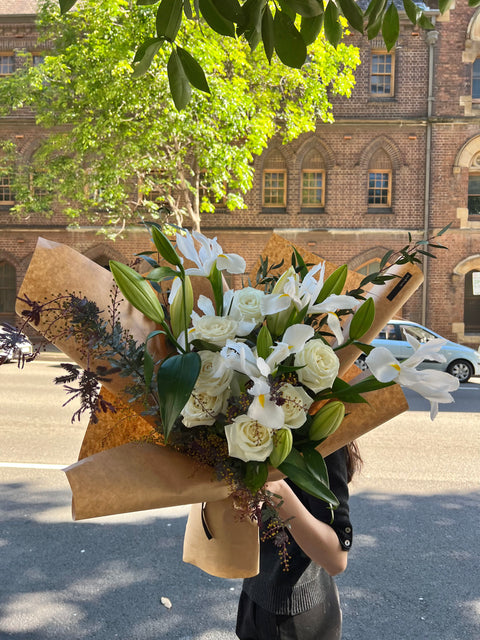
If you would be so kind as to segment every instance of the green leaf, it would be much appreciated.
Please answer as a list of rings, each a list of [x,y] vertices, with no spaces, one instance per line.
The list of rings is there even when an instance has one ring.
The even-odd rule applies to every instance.
[[[247,31],[249,32],[254,31],[260,33],[261,29],[261,23],[263,14],[263,10],[266,5],[266,0],[248,0],[243,4],[242,9],[244,16],[244,22],[237,25],[237,35],[240,35]]]
[[[293,11],[303,17],[313,17],[321,15],[323,12],[323,3],[318,0],[283,0],[287,5],[292,8]]]
[[[173,278],[179,275],[179,273],[169,267],[163,266],[161,267],[156,267],[145,276],[146,279],[150,281],[160,282],[168,278]]]
[[[300,33],[295,26],[294,22],[282,11],[277,10],[274,19],[274,37],[275,51],[282,62],[286,65],[293,68],[301,68],[306,58],[307,52],[305,43]]]
[[[379,265],[379,270],[382,270],[386,265],[389,259],[394,252],[394,250],[390,250],[386,252],[386,253],[382,258]]]
[[[133,60],[134,69],[132,75],[135,79],[145,74],[152,62],[154,57],[158,52],[164,41],[164,38],[150,38],[141,44],[137,50]]]
[[[340,295],[344,287],[348,273],[348,269],[347,265],[342,265],[335,270],[327,279],[323,285],[321,290],[316,300],[316,304],[323,302],[327,297],[333,294]]]
[[[268,5],[266,5],[265,10],[263,14],[261,31],[266,57],[270,63],[274,50],[274,26],[273,17],[270,9]]]
[[[217,11],[222,16],[228,21],[235,23],[241,22],[244,18],[242,8],[237,0],[211,0]]]
[[[77,0],[59,0],[59,2],[62,15],[66,13],[76,4]]]
[[[393,381],[387,382],[381,382],[373,376],[369,376],[358,383],[349,387],[351,391],[360,394],[367,393],[373,391],[385,388],[397,384]]]
[[[334,2],[328,2],[325,12],[324,23],[324,29],[326,38],[335,48],[339,43],[342,37],[342,28],[339,19],[339,14],[338,9]]]
[[[388,8],[383,18],[382,25],[382,35],[388,51],[390,51],[395,44],[398,38],[400,29],[400,23],[398,11],[396,7],[392,2]]]
[[[164,314],[163,309],[156,295],[151,286],[143,277],[130,267],[122,263],[114,261],[110,261],[110,269],[115,280],[119,288],[126,300],[132,304],[135,308],[142,312],[145,316],[158,324],[164,323]]]
[[[175,355],[163,361],[157,372],[157,384],[159,399],[159,408],[165,440],[167,441],[175,422],[191,395],[200,371],[201,363],[200,356],[195,352],[190,352],[185,354]]]
[[[217,268],[216,264],[214,264],[208,278],[212,286],[214,297],[216,315],[221,316],[223,315],[223,279],[222,274]]]
[[[375,315],[375,306],[373,298],[368,298],[355,312],[352,318],[349,329],[349,338],[352,340],[358,340],[366,333],[373,323]]]
[[[143,360],[144,368],[145,394],[147,395],[149,392],[151,384],[153,378],[154,368],[154,363],[153,359],[151,355],[145,346],[144,353],[144,362]]]
[[[418,20],[420,17],[422,12],[416,3],[412,0],[403,0],[404,9],[410,21],[413,25],[416,25]]]
[[[322,14],[313,18],[302,18],[301,23],[300,32],[307,46],[315,42],[322,28],[324,19],[324,14]]]
[[[298,251],[296,248],[293,248],[296,260],[297,267],[296,269],[297,273],[299,273],[302,279],[305,278],[308,273],[308,268],[302,256]]]
[[[333,493],[323,482],[319,482],[309,471],[295,465],[291,463],[288,456],[286,460],[277,468],[288,477],[300,488],[312,495],[330,504],[334,507],[338,507],[339,501]]]
[[[308,470],[314,477],[317,481],[322,483],[329,487],[329,481],[327,468],[324,460],[321,454],[312,446],[308,446],[302,449],[303,456]]]
[[[364,21],[363,14],[357,3],[353,0],[339,0],[339,4],[342,12],[344,16],[348,21],[350,26],[361,33],[363,33],[363,25]]]
[[[137,5],[140,6],[150,6],[158,3],[159,0],[137,0]]]
[[[468,5],[471,7],[476,7],[480,5],[480,0],[468,0]]]
[[[262,325],[257,337],[257,352],[258,356],[266,359],[270,355],[273,344],[273,340],[270,331],[266,325]]]
[[[213,30],[222,35],[233,37],[235,37],[235,25],[232,21],[227,19],[223,16],[221,14],[211,0],[199,0],[199,8],[203,17],[207,23]]]
[[[177,52],[186,75],[191,85],[206,93],[210,93],[210,89],[204,72],[199,63],[195,60],[191,54],[181,47],[177,46]]]
[[[449,10],[452,5],[454,1],[455,0],[439,0],[439,9],[442,14]]]
[[[430,30],[435,29],[435,26],[429,18],[423,12],[422,14],[418,21],[418,25],[424,29],[426,30]]]
[[[156,226],[151,226],[151,232],[153,241],[158,252],[167,262],[176,266],[183,266],[180,258],[177,254],[173,245],[164,233]]]
[[[267,481],[268,475],[268,464],[265,462],[248,461],[246,465],[244,480],[246,487],[253,493],[255,493],[262,488]]]
[[[436,234],[437,237],[442,235],[447,231],[449,230],[453,223],[452,222],[452,221],[450,222]],[[480,5],[480,0],[478,0],[478,1]]]
[[[191,98],[191,87],[180,60],[176,51],[172,50],[167,66],[167,70],[170,89],[174,103],[178,111],[181,111],[189,102]]]
[[[163,37],[172,42],[174,41],[180,27],[182,19],[182,14],[183,4],[182,0],[162,0],[158,8],[156,18],[156,29],[158,37]]]

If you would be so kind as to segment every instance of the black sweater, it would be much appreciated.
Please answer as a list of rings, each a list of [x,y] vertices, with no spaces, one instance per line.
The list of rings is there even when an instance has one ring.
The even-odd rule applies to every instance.
[[[320,603],[326,596],[327,591],[335,588],[333,580],[320,566],[316,564],[302,551],[293,538],[289,536],[288,552],[290,557],[289,569],[285,571],[281,564],[278,550],[271,539],[260,543],[260,571],[258,575],[244,580],[243,589],[251,599],[263,608],[273,613],[294,615],[306,611]],[[288,483],[304,505],[317,519],[330,525],[336,532],[343,550],[350,550],[352,538],[352,528],[349,518],[346,449],[341,449],[325,458],[329,476],[330,487],[340,503],[334,514],[334,519],[332,523],[332,514],[326,503],[303,491],[287,479]]]

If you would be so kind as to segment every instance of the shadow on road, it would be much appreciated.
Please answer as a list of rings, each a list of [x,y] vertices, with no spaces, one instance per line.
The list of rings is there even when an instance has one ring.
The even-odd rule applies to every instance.
[[[478,533],[480,526],[480,492],[463,495],[442,495],[420,496],[359,493],[351,498],[352,520],[354,524],[354,542],[347,570],[338,580],[344,611],[344,640],[462,640],[480,638],[480,585],[478,579],[480,568],[478,552]]]

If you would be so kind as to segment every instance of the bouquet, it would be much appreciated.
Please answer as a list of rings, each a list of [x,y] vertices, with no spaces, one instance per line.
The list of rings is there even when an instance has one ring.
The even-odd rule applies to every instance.
[[[408,287],[384,259],[379,274],[362,279],[359,275],[352,290],[344,293],[348,271],[346,265],[333,270],[327,278],[325,261],[308,264],[296,248],[291,249],[290,263],[269,264],[268,253],[251,279],[243,277],[240,289],[227,288],[222,271],[241,277],[247,267],[241,255],[225,254],[215,239],[178,229],[174,244],[154,222],[150,226],[154,248],[137,257],[149,263],[149,273],[142,275],[131,266],[114,261],[110,264],[115,286],[110,288],[108,304],[103,291],[95,301],[72,290],[40,302],[21,292],[18,310],[26,320],[38,325],[83,367],[66,364],[67,374],[58,378],[71,394],[82,399],[79,411],[90,410],[93,424],[109,413],[118,424],[125,418],[125,406],[116,420],[117,404],[98,392],[101,383],[127,402],[136,422],[145,420],[147,427],[137,439],[147,446],[141,450],[143,456],[162,455],[161,463],[146,480],[146,457],[140,460],[129,478],[143,476],[136,493],[159,484],[172,486],[169,496],[159,505],[142,496],[140,508],[195,502],[233,500],[237,514],[261,524],[260,505],[270,498],[264,487],[269,475],[279,473],[290,478],[296,484],[336,508],[337,501],[329,486],[322,454],[357,408],[398,381],[414,388],[431,401],[433,415],[439,402],[452,402],[450,392],[458,386],[456,378],[440,372],[420,371],[415,367],[425,358],[437,358],[441,341],[415,346],[416,354],[403,364],[367,343],[390,317],[375,316],[375,300],[388,281],[394,281],[387,298],[391,301]],[[125,476],[125,467],[136,465],[133,448],[120,447],[103,453],[119,464],[117,476],[105,467],[105,457],[98,466],[81,461],[71,472],[83,484],[95,477],[90,493],[108,476],[111,499],[113,483]],[[360,350],[367,354],[366,360],[373,374],[348,382],[345,373]],[[186,477],[186,484],[198,487],[198,493],[181,498],[174,477]],[[395,264],[411,266],[417,261],[415,248],[400,251]],[[110,282],[108,272],[98,273],[98,281]],[[95,515],[111,512],[104,503]],[[217,481],[213,493],[209,484],[212,474]],[[362,287],[374,284],[367,295]]]

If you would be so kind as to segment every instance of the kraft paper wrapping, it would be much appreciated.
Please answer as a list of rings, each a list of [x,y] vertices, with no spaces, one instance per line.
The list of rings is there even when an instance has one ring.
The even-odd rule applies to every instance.
[[[65,471],[72,488],[74,519],[80,519],[117,513],[194,503],[188,522],[184,547],[184,560],[193,564],[214,575],[234,578],[255,575],[258,571],[258,527],[247,520],[239,521],[225,484],[214,480],[211,471],[170,448],[144,441],[152,435],[152,426],[139,415],[141,408],[123,401],[129,380],[115,375],[101,393],[118,408],[116,414],[100,414],[98,423],[89,425],[80,453],[80,460]],[[40,238],[19,295],[35,300],[48,299],[66,291],[73,291],[95,302],[104,311],[108,307],[113,278],[109,272],[69,247]],[[408,408],[400,387],[395,386],[368,394],[369,404],[347,406],[348,414],[338,431],[323,443],[321,451],[325,456]],[[380,290],[372,292],[380,309],[371,332],[373,337],[398,310],[421,281],[416,275],[408,279],[400,293],[386,303]],[[121,309],[122,324],[141,343],[156,326],[128,303],[123,303]],[[273,260],[290,259],[291,244],[275,235],[264,251]],[[72,340],[56,340],[52,341],[79,365],[85,366],[84,355]],[[359,352],[343,354],[347,349],[339,351],[345,378],[352,378],[351,365]],[[208,525],[214,536],[210,541],[205,534],[201,520],[201,508],[197,503],[206,503]],[[350,272],[347,281],[347,288],[356,288],[362,276]],[[157,357],[165,356],[165,346],[159,341],[151,347]],[[301,249],[306,261],[316,263],[320,258]],[[37,329],[48,337],[48,322],[43,319]],[[16,308],[19,314],[27,306],[19,301]],[[336,268],[332,265],[327,265],[327,276]],[[385,295],[396,285],[394,280]]]

